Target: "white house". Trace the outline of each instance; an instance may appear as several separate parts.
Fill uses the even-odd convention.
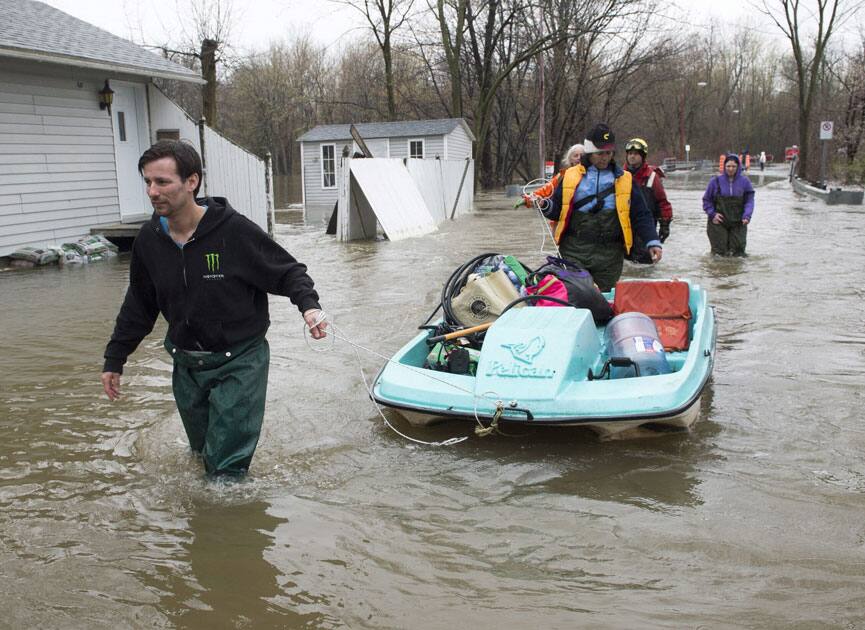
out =
[[[205,160],[204,188],[207,194],[227,197],[235,208],[266,228],[269,201],[265,182],[266,164],[204,125],[200,126],[152,84],[153,77],[203,83],[196,73],[132,43],[35,0],[0,0],[0,243],[0,256],[7,255],[20,246],[59,243],[90,233],[91,228],[124,222],[138,222],[150,216],[152,210],[136,167],[140,154],[159,138],[177,138],[192,141]],[[111,108],[102,105],[100,93],[107,85],[114,93]]]
[[[459,186],[462,165],[469,161],[466,182],[472,187],[474,176],[472,154],[472,144],[475,138],[465,120],[461,118],[448,119],[370,123],[358,123],[355,127],[374,158],[403,158],[407,161],[436,159],[456,164],[457,177],[450,177],[450,181],[456,180],[454,187]],[[353,155],[358,149],[350,133],[350,124],[319,125],[300,136],[303,203],[306,210],[330,210],[338,199],[338,184],[341,180],[341,159],[346,148],[349,155]]]

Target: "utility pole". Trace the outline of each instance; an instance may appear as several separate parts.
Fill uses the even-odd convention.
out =
[[[539,95],[539,165],[540,179],[544,180],[546,176],[545,169],[546,156],[545,147],[545,87],[544,64],[543,51],[538,52]],[[543,11],[539,7],[539,17],[540,35],[543,39]]]

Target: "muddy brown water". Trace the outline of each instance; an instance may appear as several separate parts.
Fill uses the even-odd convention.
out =
[[[273,354],[264,433],[247,482],[229,485],[209,483],[189,454],[170,391],[170,363],[161,346],[164,323],[138,348],[125,371],[123,400],[112,404],[100,394],[101,354],[125,289],[129,256],[81,267],[0,272],[2,362],[0,392],[0,627],[89,628],[577,628],[865,628],[865,315],[863,209],[796,198],[785,181],[760,180],[746,259],[711,258],[699,201],[707,175],[693,174],[666,180],[677,217],[661,263],[655,268],[627,266],[626,277],[689,277],[708,287],[719,325],[716,367],[693,432],[652,439],[602,443],[585,430],[552,429],[520,437],[474,437],[453,447],[418,446],[389,431],[368,398],[363,378],[372,379],[382,359],[340,341],[307,347],[297,312],[285,299],[273,298],[269,338]],[[512,201],[492,195],[479,201],[477,211],[421,239],[342,244],[323,234],[323,222],[283,213],[276,239],[310,267],[325,305],[346,338],[386,356],[407,340],[436,304],[443,281],[458,264],[484,250],[512,253],[529,263],[540,259],[541,225],[526,209],[511,210]],[[456,422],[415,430],[389,415],[397,427],[420,440],[441,440],[470,433],[470,427]]]

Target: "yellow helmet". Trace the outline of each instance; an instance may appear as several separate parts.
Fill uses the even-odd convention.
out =
[[[636,151],[641,153],[644,157],[647,156],[648,150],[648,145],[646,141],[641,138],[632,138],[626,143],[625,148],[626,152],[632,151]]]

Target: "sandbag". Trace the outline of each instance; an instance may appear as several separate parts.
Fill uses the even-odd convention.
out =
[[[548,255],[546,263],[534,272],[540,275],[551,274],[561,280],[567,290],[568,302],[577,308],[585,308],[591,311],[595,322],[602,323],[607,321],[613,317],[612,307],[595,284],[590,273],[584,269],[564,259]]]
[[[40,266],[54,263],[58,261],[58,253],[51,248],[42,248],[27,246],[16,250],[8,256],[13,260],[21,260],[31,263],[35,266]]]

